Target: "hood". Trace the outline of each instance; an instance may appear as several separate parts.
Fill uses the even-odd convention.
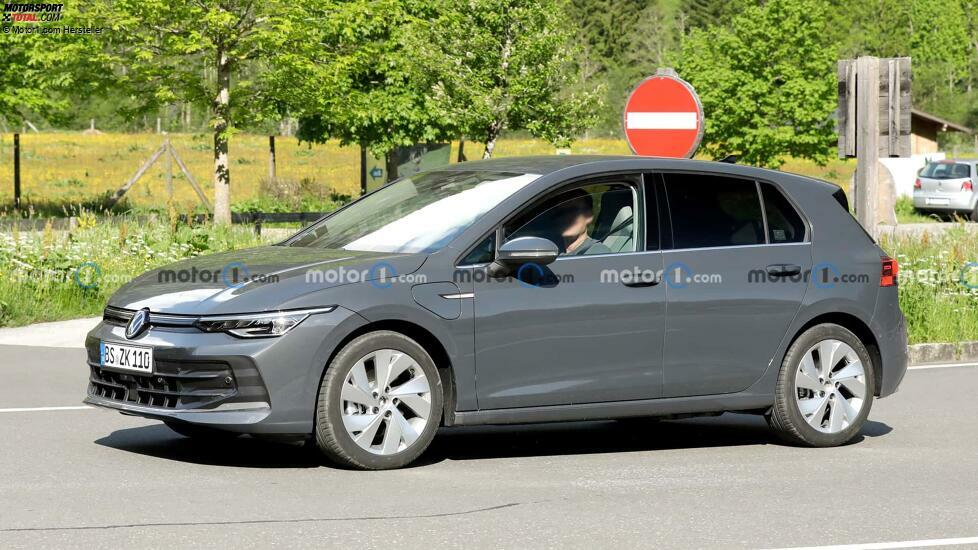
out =
[[[281,309],[335,305],[314,303],[319,291],[349,284],[381,280],[386,277],[409,274],[420,268],[426,258],[426,254],[400,254],[279,246],[265,246],[191,258],[150,271],[123,285],[109,300],[109,306],[130,309],[148,308],[154,312],[199,315],[271,311]]]

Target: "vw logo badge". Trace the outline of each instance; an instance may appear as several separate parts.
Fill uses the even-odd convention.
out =
[[[143,332],[149,325],[149,308],[143,308],[136,312],[131,319],[126,328],[125,336],[129,339],[133,339]]]

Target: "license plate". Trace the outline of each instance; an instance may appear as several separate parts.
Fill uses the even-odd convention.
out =
[[[125,345],[102,341],[100,348],[100,363],[102,367],[106,367],[149,375],[153,373],[153,348]]]
[[[926,205],[941,205],[945,206],[949,205],[949,199],[945,198],[926,198]]]

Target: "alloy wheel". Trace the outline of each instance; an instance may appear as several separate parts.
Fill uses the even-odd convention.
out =
[[[405,450],[411,446],[425,429],[432,414],[432,404],[430,384],[422,369],[412,357],[405,353],[392,349],[382,349],[370,353],[356,362],[346,377],[341,394],[341,410],[343,423],[350,437],[363,449],[378,455],[391,455]]]
[[[831,434],[839,433],[849,427],[858,418],[866,398],[866,371],[856,351],[849,345],[839,340],[828,339],[820,342],[807,351],[799,364],[795,379],[795,396],[800,412],[807,423],[820,432]]]

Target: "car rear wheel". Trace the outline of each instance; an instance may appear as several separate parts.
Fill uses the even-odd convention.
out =
[[[826,447],[840,445],[849,441],[858,433],[869,414],[874,394],[874,365],[863,343],[849,330],[834,324],[820,324],[806,331],[790,347],[782,365],[776,390],[775,406],[768,418],[769,424],[783,439],[794,444],[817,447]]]
[[[978,222],[978,204],[976,204],[975,208],[970,212],[969,217],[972,222]]]
[[[328,367],[322,381],[317,405],[315,434],[317,446],[328,458],[341,465],[362,469],[378,470],[403,467],[421,455],[431,442],[439,426],[442,413],[442,389],[438,370],[428,353],[415,341],[399,333],[388,331],[377,331],[360,336],[342,348]]]

